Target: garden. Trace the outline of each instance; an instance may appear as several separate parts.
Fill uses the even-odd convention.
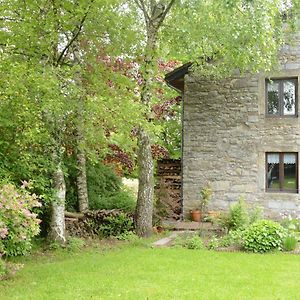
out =
[[[287,299],[297,299],[300,276],[299,272],[300,264],[298,255],[289,255],[278,252],[270,254],[252,254],[237,252],[222,252],[203,250],[190,250],[182,247],[160,248],[151,248],[151,241],[138,241],[111,243],[100,243],[84,248],[73,247],[69,249],[59,249],[48,252],[33,252],[35,254],[17,261],[25,265],[13,278],[0,283],[0,298],[4,300],[9,299],[153,299]]]
[[[185,222],[185,231],[175,230],[174,223],[182,220],[181,202],[181,176],[183,97],[177,92],[183,89],[183,82],[173,71],[190,71],[217,84],[237,70],[240,75],[274,70],[279,50],[284,44],[285,31],[294,33],[300,1],[292,0],[285,5],[280,1],[235,1],[141,0],[127,1],[81,0],[75,1],[1,0],[0,12],[0,299],[233,299],[294,299],[298,298],[299,266],[300,217],[293,211],[282,212],[282,216],[274,220],[266,219],[259,207],[251,207],[242,199],[229,199],[233,204],[225,211],[207,211],[213,192],[209,186],[199,186],[200,196],[196,222]],[[178,162],[167,170],[168,180],[161,180],[158,166],[162,159]],[[139,182],[133,190],[124,181]],[[256,110],[251,110],[249,119],[253,120]],[[173,90],[167,78],[174,78]],[[164,223],[168,217],[173,220],[168,226]],[[208,104],[202,112],[213,110]],[[288,184],[281,180],[286,185],[296,183],[289,178]],[[162,197],[174,203],[163,203]],[[235,78],[230,85],[240,84]]]
[[[261,212],[258,208],[250,209],[242,198],[230,207],[228,212],[211,216],[205,212],[211,192],[206,188],[202,194],[202,209],[204,214],[198,231],[172,232],[165,229],[155,233],[148,239],[138,237],[134,232],[132,213],[119,209],[105,209],[86,212],[83,218],[79,218],[80,232],[73,225],[74,235],[69,237],[67,243],[63,245],[40,238],[35,238],[39,232],[37,215],[30,211],[41,206],[35,196],[28,193],[26,185],[17,191],[12,185],[4,184],[1,190],[2,215],[1,224],[1,251],[3,258],[0,267],[0,299],[113,299],[117,298],[128,299],[189,299],[193,297],[212,299],[232,299],[232,294],[238,299],[296,299],[300,265],[299,255],[300,219],[290,214],[284,214],[278,222],[263,219]],[[165,247],[157,247],[154,242],[168,237],[173,236]]]

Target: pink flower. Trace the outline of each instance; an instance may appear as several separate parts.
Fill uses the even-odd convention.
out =
[[[8,233],[8,229],[6,228],[0,228],[0,238],[4,239],[7,235]]]

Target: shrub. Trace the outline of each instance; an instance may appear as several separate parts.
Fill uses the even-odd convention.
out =
[[[106,217],[103,219],[103,223],[100,225],[98,230],[97,230],[99,235],[106,238],[109,237],[115,236],[119,236],[123,234],[133,230],[133,222],[131,218],[129,217],[124,213],[121,213],[115,216],[110,216]]]
[[[207,247],[209,248],[207,249],[214,250],[220,247],[220,239],[218,237],[214,236],[212,236],[212,237],[209,241]]]
[[[97,200],[91,203],[90,208],[95,210],[102,209],[120,209],[126,212],[130,212],[134,211],[134,210],[136,203],[133,196],[130,191],[129,191],[125,189],[121,189],[121,190],[112,194],[108,196],[99,196]]]
[[[278,223],[273,221],[267,220],[261,220],[252,224],[248,229],[244,231],[242,238],[243,240],[243,245],[246,250],[254,252],[261,252],[259,253],[267,252],[273,250],[282,250],[283,242],[284,237],[285,238],[286,234],[286,230]]]
[[[194,235],[194,236],[187,238],[183,244],[183,248],[184,247],[188,249],[194,249],[199,250],[204,249],[204,245],[202,240],[199,235]]]
[[[68,251],[73,252],[77,251],[83,248],[85,244],[84,240],[81,239],[76,237],[69,237],[67,243],[66,247]]]
[[[281,222],[282,226],[286,228],[290,232],[295,233],[300,232],[300,218],[298,215],[291,213],[287,212],[282,214],[282,220]]]
[[[117,239],[120,240],[125,241],[134,242],[140,239],[134,232],[130,231],[125,231],[127,232],[121,233],[121,234],[116,236]]]
[[[89,208],[93,210],[104,209],[121,209],[128,212],[133,211],[135,207],[135,202],[133,194],[122,186],[121,179],[114,173],[112,169],[102,164],[99,163],[94,165],[88,164],[87,174],[88,188],[89,204]]]
[[[292,251],[296,249],[297,245],[298,242],[296,237],[292,235],[290,235],[286,236],[283,240],[283,249],[286,251]]]
[[[38,219],[36,214],[32,213],[32,208],[40,206],[40,205],[35,194],[31,195],[25,189],[25,185],[28,183],[24,183],[21,189],[17,189],[11,184],[4,184],[0,185],[0,255],[13,256],[26,254],[31,248],[31,242],[33,237],[39,233],[39,224],[40,220]]]
[[[240,198],[237,203],[233,204],[230,208],[229,213],[221,217],[221,226],[227,229],[228,232],[232,230],[235,230],[246,227],[249,223],[249,216],[244,199]]]
[[[212,237],[208,244],[208,248],[212,250],[216,249],[220,247],[225,247],[234,246],[241,247],[242,243],[242,239],[243,231],[241,230],[237,230],[235,231],[231,231],[226,235],[220,238],[218,238],[215,236]]]

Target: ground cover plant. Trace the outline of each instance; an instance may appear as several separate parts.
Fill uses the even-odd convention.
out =
[[[26,264],[13,279],[0,283],[0,299],[4,300],[9,299],[232,299],[233,295],[235,299],[297,299],[300,276],[300,262],[298,256],[278,253],[261,255],[257,254],[233,253],[209,251],[205,250],[192,250],[181,248],[165,248],[161,249],[142,246],[136,246],[120,244],[124,246],[115,246],[99,247],[77,252],[58,251],[47,254],[31,256],[20,260]]]

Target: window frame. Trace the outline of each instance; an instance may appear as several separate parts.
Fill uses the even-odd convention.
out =
[[[297,118],[298,116],[298,77],[273,77],[271,78],[266,78],[265,81],[265,114],[267,117],[274,118]],[[283,92],[283,82],[288,80],[296,82],[295,83],[295,114],[291,115],[284,115],[284,111]],[[268,83],[271,82],[279,82],[279,113],[277,114],[272,114],[268,112]]]
[[[265,155],[265,191],[269,193],[290,193],[295,194],[299,193],[299,188],[298,171],[299,173],[298,166],[298,152],[266,152]],[[284,164],[283,157],[284,159],[284,154],[291,154],[295,155],[295,163],[296,175],[295,173],[296,181],[296,187],[295,191],[284,189],[282,188],[284,180]],[[279,181],[280,189],[273,189],[268,187],[268,154],[279,154]]]

